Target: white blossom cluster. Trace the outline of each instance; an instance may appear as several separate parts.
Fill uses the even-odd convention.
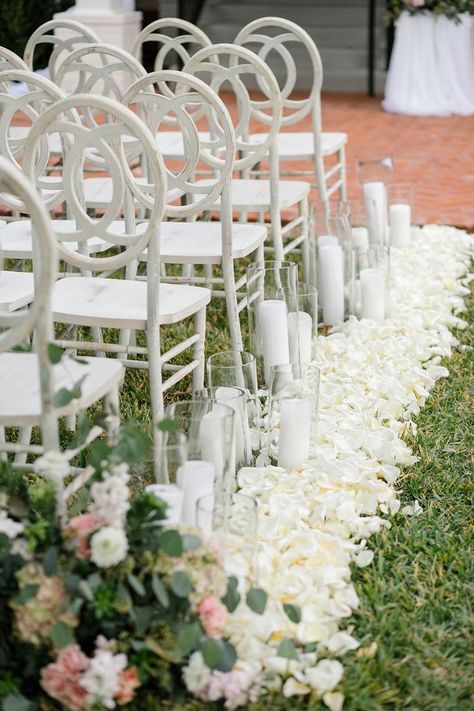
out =
[[[411,418],[419,412],[436,381],[449,373],[440,363],[458,343],[450,329],[465,327],[459,315],[463,310],[474,243],[472,236],[450,227],[428,226],[414,229],[411,247],[391,250],[391,317],[381,322],[352,319],[334,329],[330,336],[318,338],[316,363],[321,371],[318,427],[315,437],[314,459],[301,468],[289,472],[274,466],[241,469],[238,480],[242,493],[256,497],[259,503],[258,584],[273,595],[263,616],[255,616],[243,602],[229,618],[227,630],[241,660],[251,666],[254,678],[260,672],[262,688],[280,689],[285,697],[313,693],[333,711],[341,710],[345,698],[335,689],[343,677],[343,666],[336,658],[360,646],[347,623],[359,601],[351,579],[351,563],[365,567],[374,559],[367,540],[383,527],[390,528],[390,515],[417,515],[422,512],[418,501],[400,510],[399,492],[395,489],[401,466],[411,466],[417,460],[402,438],[408,432],[417,433]],[[289,637],[304,645],[313,644],[314,650],[290,661],[275,654],[282,639]],[[291,622],[281,606],[286,603],[301,607],[301,622]],[[196,676],[202,675],[198,660],[193,660]],[[197,680],[185,677],[189,689]]]

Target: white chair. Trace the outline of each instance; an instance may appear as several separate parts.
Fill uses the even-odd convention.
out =
[[[201,29],[191,23],[179,18],[162,18],[146,26],[137,37],[132,48],[132,53],[137,59],[141,60],[144,45],[156,44],[157,50],[154,62],[154,72],[166,69],[180,69],[198,49],[212,46],[211,41]],[[167,116],[163,124],[163,130],[157,135],[157,145],[163,157],[180,160],[183,156],[182,131],[176,130],[177,122],[175,117]],[[210,136],[199,132],[202,140],[208,141]]]
[[[162,224],[161,239],[161,259],[164,264],[203,265],[208,268],[205,276],[197,277],[190,268],[184,276],[163,277],[162,281],[197,283],[213,286],[213,295],[226,298],[228,321],[233,350],[242,350],[239,311],[246,305],[243,300],[238,305],[237,290],[245,284],[245,277],[235,280],[234,262],[258,251],[263,258],[263,245],[268,232],[264,225],[233,224],[230,191],[236,145],[232,120],[225,106],[213,90],[197,78],[178,71],[158,71],[150,74],[130,87],[123,98],[125,104],[136,105],[137,111],[155,135],[159,137],[161,127],[171,113],[176,118],[179,127],[184,159],[178,162],[171,160],[167,162],[169,198],[164,212],[170,219]],[[211,208],[220,199],[220,221],[196,221],[203,212]],[[194,177],[198,167],[213,174],[203,191],[202,182]],[[200,142],[198,129],[206,121],[210,140]],[[221,267],[223,278],[212,276],[213,264]],[[224,291],[215,288],[224,283]],[[185,200],[177,204],[177,197]]]
[[[3,71],[7,69],[15,69],[28,70],[28,66],[23,60],[23,59],[10,50],[0,45],[0,71]]]
[[[35,296],[30,308],[12,313],[0,313],[0,453],[16,453],[16,464],[25,467],[23,458],[20,462],[18,454],[25,458],[27,453],[36,455],[59,448],[58,417],[74,415],[100,400],[105,399],[105,407],[110,416],[110,435],[114,437],[118,423],[119,387],[123,377],[123,367],[120,361],[103,360],[88,358],[82,363],[69,362],[65,364],[63,359],[55,365],[51,364],[48,355],[48,344],[52,339],[51,296],[56,276],[56,241],[47,212],[32,184],[17,168],[0,156],[0,191],[4,194],[15,195],[34,225],[35,239],[34,262]],[[54,398],[61,388],[72,389],[82,379],[79,397],[74,398],[66,405],[55,407]],[[34,352],[10,352],[13,347],[23,344],[34,330]],[[5,432],[6,427],[19,427],[21,434],[17,442],[6,441]],[[30,435],[32,426],[40,426],[42,445],[30,445]],[[87,438],[88,443],[103,430],[95,426]],[[77,452],[69,451],[71,456]]]
[[[65,97],[64,93],[51,81],[27,70],[11,69],[0,72],[0,154],[12,162],[21,170],[24,160],[25,140],[34,121],[48,106]],[[4,226],[0,226],[1,247],[4,258],[24,260],[32,259],[32,234],[31,221],[27,219],[11,219]],[[49,154],[53,159],[51,168],[60,160],[62,149],[59,134],[50,134],[49,139]],[[109,244],[93,236],[87,243],[88,252],[97,252],[109,248]],[[27,89],[26,95],[18,96],[11,96],[10,91],[11,82],[23,82]],[[1,201],[14,213],[18,213],[22,204],[12,195],[7,201],[6,197]],[[66,231],[72,228],[67,220],[55,220],[55,231]],[[53,190],[55,179],[51,176],[43,176],[41,185],[45,191],[50,183]],[[22,277],[13,274],[9,277],[25,284],[31,275]],[[119,223],[116,229],[122,228]]]
[[[33,71],[35,51],[40,44],[49,44],[53,45],[52,51],[48,61],[49,78],[54,81],[58,70],[62,62],[69,54],[79,47],[91,43],[100,43],[100,38],[89,28],[78,21],[66,19],[55,20],[53,19],[43,24],[35,30],[28,40],[24,52],[23,58],[29,69]]]
[[[277,141],[282,115],[282,100],[277,81],[264,61],[248,49],[230,44],[217,44],[199,51],[188,61],[183,70],[201,78],[218,93],[230,90],[234,93],[237,111],[233,119],[239,156],[234,163],[234,169],[245,176],[258,164],[265,160],[269,162],[269,180],[234,179],[231,184],[231,199],[234,210],[242,214],[244,221],[248,212],[256,212],[263,223],[265,215],[269,215],[273,244],[272,251],[275,259],[282,260],[288,252],[301,251],[305,273],[309,271],[308,234],[308,199],[310,184],[302,181],[280,180]],[[299,216],[282,226],[282,209],[297,206]],[[259,125],[265,130],[262,142],[250,142],[250,127]],[[268,99],[252,95],[248,87],[255,84],[264,86]],[[209,183],[207,179],[200,182],[203,186]],[[214,208],[219,209],[220,203],[216,202]]]
[[[204,370],[204,350],[206,307],[210,300],[210,290],[192,286],[160,284],[160,228],[164,210],[166,190],[166,171],[150,131],[134,113],[114,100],[87,94],[80,94],[58,102],[39,117],[30,131],[25,149],[25,172],[39,180],[46,158],[37,147],[47,148],[47,134],[57,132],[64,136],[64,156],[61,179],[55,195],[45,194],[44,199],[48,208],[66,201],[71,218],[77,223],[70,233],[56,233],[60,258],[91,276],[69,276],[55,283],[52,299],[53,319],[62,324],[119,330],[119,343],[113,343],[94,336],[93,342],[76,337],[61,339],[58,344],[66,348],[119,355],[127,367],[143,368],[149,371],[153,427],[155,437],[163,402],[163,391],[192,372],[195,387],[202,386]],[[112,181],[111,199],[100,218],[91,218],[82,190],[84,160],[91,149]],[[160,354],[160,325],[174,324],[190,317],[194,317],[194,332],[164,354]],[[93,236],[106,240],[118,253],[90,256],[81,249],[81,244]],[[138,182],[130,168],[138,150],[145,157],[147,168],[146,181]],[[147,282],[135,281],[136,259],[148,248]],[[91,126],[83,120],[85,108],[104,113],[104,124]],[[184,365],[170,363],[171,359],[193,348],[193,359]],[[149,214],[147,221],[138,226],[135,217],[135,204],[142,206]],[[131,332],[142,331],[146,336],[146,346],[131,345]],[[113,228],[122,213],[126,230],[119,236]],[[161,367],[173,373],[163,385]],[[74,242],[80,243],[77,252],[70,245]]]
[[[347,134],[342,132],[323,132],[321,120],[321,91],[323,76],[323,70],[320,55],[314,42],[307,32],[294,22],[279,17],[263,17],[249,23],[239,32],[234,41],[238,45],[247,47],[253,50],[272,67],[274,60],[280,69],[283,65],[285,73],[281,88],[283,104],[282,130],[278,139],[278,152],[281,165],[297,161],[313,163],[311,170],[291,170],[282,166],[282,175],[308,175],[317,177],[314,186],[317,189],[327,217],[329,210],[329,201],[332,194],[338,191],[340,200],[347,200],[345,147],[347,140]],[[300,67],[304,61],[304,71],[311,70],[312,80],[308,95],[301,98],[295,91],[297,76],[297,65],[293,54],[304,49],[303,59],[299,54]],[[308,132],[288,130],[306,117],[310,117],[312,130]],[[337,156],[335,165],[326,169],[324,163],[325,157]],[[262,141],[262,136],[254,133],[249,140],[257,142]],[[260,90],[266,93],[265,85],[260,84]],[[269,96],[267,108],[271,100]]]

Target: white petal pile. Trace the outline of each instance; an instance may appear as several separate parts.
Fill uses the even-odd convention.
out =
[[[351,582],[351,563],[362,567],[371,564],[373,553],[366,544],[371,535],[390,525],[388,517],[397,513],[401,506],[395,486],[401,466],[411,465],[417,460],[401,437],[408,430],[416,431],[411,418],[419,412],[436,380],[449,374],[440,364],[441,358],[449,355],[458,342],[449,329],[464,327],[459,315],[463,310],[474,239],[463,231],[440,225],[414,229],[411,248],[391,251],[391,318],[381,322],[352,319],[318,340],[316,364],[322,369],[317,434],[317,457],[300,470],[286,471],[278,467],[250,468],[240,471],[239,484],[243,493],[257,498],[260,510],[258,550],[258,583],[273,595],[261,618],[250,612],[243,602],[229,618],[228,631],[242,661],[252,666],[263,688],[280,689],[285,696],[315,693],[333,711],[343,708],[343,694],[334,690],[343,676],[343,666],[336,658],[359,646],[346,622],[358,605],[358,596]],[[295,661],[277,656],[278,644],[288,636],[307,648]],[[283,603],[301,607],[301,622],[291,622],[283,610]],[[422,511],[417,501],[398,514],[417,515]]]

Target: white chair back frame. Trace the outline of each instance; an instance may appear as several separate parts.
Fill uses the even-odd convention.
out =
[[[281,123],[282,109],[281,95],[276,78],[263,60],[250,50],[223,42],[198,51],[186,64],[182,71],[198,76],[203,75],[206,82],[218,94],[228,83],[234,93],[237,101],[238,119],[234,124],[238,156],[234,163],[234,169],[241,171],[248,170],[275,151],[276,141]],[[252,98],[244,81],[243,76],[249,77],[265,86],[265,94],[269,99]],[[258,144],[248,142],[251,121],[264,124],[266,133],[265,140]]]
[[[138,113],[155,135],[171,113],[175,116],[183,137],[184,151],[184,165],[180,164],[178,172],[167,167],[169,196],[165,212],[167,216],[184,219],[192,217],[206,209],[211,209],[232,177],[236,144],[232,120],[226,106],[210,87],[198,78],[179,71],[165,70],[152,73],[134,83],[122,98],[124,105],[136,104]],[[193,179],[199,167],[210,168],[214,176],[211,183],[203,187]],[[210,140],[205,141],[200,140],[198,127],[195,122],[196,115],[208,117]],[[184,195],[191,195],[192,199],[186,204],[177,205],[169,203]],[[159,91],[166,86],[166,93],[156,93],[155,85]],[[170,84],[174,87],[174,91],[170,88]]]
[[[62,174],[44,197],[45,206],[50,210],[66,201],[70,218],[76,221],[76,230],[56,234],[59,256],[68,263],[84,270],[97,271],[113,271],[132,262],[147,248],[152,255],[158,256],[159,227],[162,219],[166,190],[165,168],[151,132],[134,113],[114,100],[82,93],[59,101],[40,116],[32,127],[26,141],[24,171],[37,182],[48,164],[47,156],[41,156],[41,148],[46,149],[49,143],[41,138],[55,132],[65,136]],[[97,219],[89,216],[82,195],[83,166],[91,152],[109,172],[112,182],[112,198],[105,208],[102,216]],[[79,242],[79,248],[91,237],[99,237],[114,246],[126,247],[120,253],[104,257],[94,257],[63,246],[63,242]],[[147,159],[148,179],[147,183],[139,183],[133,174],[127,157],[128,145],[138,142]],[[87,126],[78,114],[87,108],[104,113],[105,121],[103,125]],[[137,233],[134,218],[134,205],[139,205],[150,212],[145,232]],[[119,235],[109,228],[114,221],[120,219],[125,212],[125,234]]]
[[[8,69],[14,69],[29,70],[28,66],[23,60],[23,59],[10,50],[0,45],[0,71]]]
[[[74,20],[64,19],[59,20],[51,20],[38,27],[29,39],[26,45],[23,58],[30,69],[33,69],[34,53],[37,45],[45,43],[54,45],[48,64],[50,77],[54,82],[56,74],[63,59],[76,49],[80,45],[92,43],[100,43],[100,38],[90,29],[81,23]],[[55,34],[57,30],[68,33],[69,37],[62,37]]]
[[[276,17],[263,17],[249,23],[239,32],[234,41],[238,46],[251,45],[256,45],[256,53],[266,62],[274,51],[284,63],[286,75],[281,91],[283,106],[282,127],[286,127],[297,123],[305,117],[318,109],[323,78],[323,71],[322,64],[318,49],[309,34],[302,28],[292,21]],[[312,67],[312,80],[309,94],[301,99],[292,98],[296,83],[297,75],[296,64],[289,46],[296,43],[304,45]],[[263,94],[267,92],[265,85],[259,80],[259,86]],[[280,34],[269,35],[266,33],[273,30]]]
[[[166,69],[166,63],[169,54],[175,52],[179,57],[184,65],[190,59],[191,55],[186,45],[197,45],[201,47],[208,47],[212,45],[211,40],[201,29],[189,22],[178,18],[162,18],[146,26],[137,37],[133,45],[131,53],[140,61],[143,44],[153,42],[160,45],[154,64],[154,71]],[[177,31],[182,33],[177,35],[166,34],[165,30]]]
[[[55,76],[56,83],[61,86],[67,74],[78,74],[78,82],[74,93],[95,93],[101,96],[106,96],[120,101],[123,90],[116,78],[117,75],[129,75],[129,85],[147,74],[140,62],[127,52],[113,45],[100,43],[92,43],[77,49],[67,56],[59,67]],[[92,61],[99,56],[102,61],[99,65]]]

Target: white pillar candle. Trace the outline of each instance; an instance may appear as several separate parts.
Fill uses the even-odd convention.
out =
[[[146,487],[146,491],[165,501],[167,505],[166,518],[162,520],[163,525],[167,525],[170,526],[178,523],[181,521],[183,505],[183,491],[175,484],[154,484]]]
[[[318,248],[323,246],[330,245],[337,245],[339,244],[339,240],[337,236],[331,235],[322,235],[318,237],[317,242]]]
[[[311,404],[309,400],[295,399],[281,399],[278,464],[285,469],[291,469],[301,465],[308,459],[309,453],[311,429]]]
[[[240,391],[234,387],[222,387],[216,388],[215,393],[216,401],[231,407],[234,412],[234,429],[235,451],[236,461],[239,463],[247,462],[250,450],[250,436],[248,422],[248,417],[246,411],[246,404],[243,397],[236,396]]]
[[[199,430],[199,443],[200,453],[202,460],[211,462],[214,467],[217,480],[223,480],[227,444],[225,440],[225,433],[222,418],[226,413],[223,407],[217,404],[212,407],[211,411],[205,414],[201,420]]]
[[[377,268],[362,269],[360,273],[361,289],[361,317],[377,320],[383,320],[385,316],[385,270]]]
[[[367,251],[369,247],[369,236],[368,231],[366,227],[353,227],[352,230],[352,246],[360,251]]]
[[[312,339],[313,319],[307,312],[301,311],[296,312],[290,312],[288,315],[288,325],[290,353],[291,363],[300,363],[301,365],[310,363],[312,359]]]
[[[193,527],[196,522],[196,507],[197,501],[202,497],[214,493],[215,470],[213,464],[207,461],[188,461],[177,471],[177,482],[183,493],[182,522]]]
[[[390,246],[403,247],[410,245],[411,231],[411,207],[407,204],[396,204],[398,203],[390,205]]]
[[[382,181],[366,182],[363,187],[366,213],[368,224],[369,239],[371,244],[379,244],[383,245],[385,242],[385,234],[387,219],[385,186]]]
[[[355,314],[357,318],[361,318],[361,312],[362,306],[361,301],[362,297],[361,286],[361,280],[356,278],[355,285]]]
[[[212,533],[213,527],[214,496],[214,495],[206,497],[206,506],[199,506],[199,501],[197,502],[196,517],[196,525],[198,526],[205,537],[210,537]]]
[[[319,287],[318,292],[321,303],[324,323],[331,325],[344,320],[344,283],[343,272],[342,249],[339,245],[327,245],[319,248]]]
[[[268,386],[270,375],[270,369],[272,365],[278,365],[290,362],[287,307],[285,301],[281,300],[265,300],[259,304],[258,312],[259,324],[262,342],[262,346],[265,376],[265,380]]]

